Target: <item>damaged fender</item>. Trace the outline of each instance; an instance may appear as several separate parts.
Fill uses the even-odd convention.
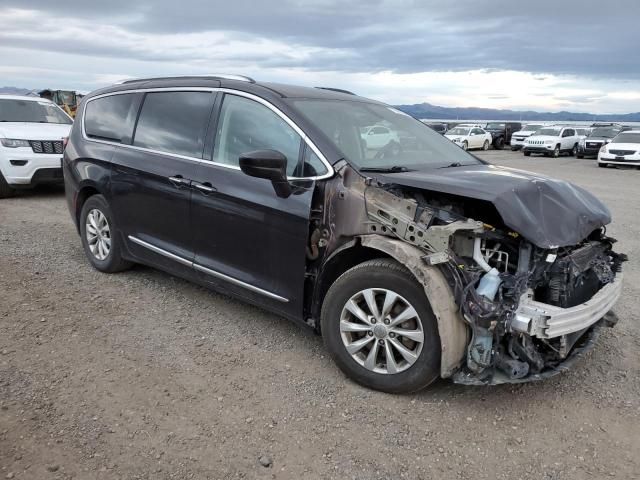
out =
[[[422,259],[425,255],[424,251],[403,241],[379,235],[364,235],[360,237],[362,245],[385,253],[409,269],[423,287],[427,298],[437,321],[441,347],[441,376],[446,378],[451,376],[464,360],[469,339],[468,329],[454,300],[454,296],[443,274],[438,267],[426,265]]]

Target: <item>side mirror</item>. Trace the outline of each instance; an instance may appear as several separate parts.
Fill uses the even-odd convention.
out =
[[[239,158],[239,165],[241,170],[247,175],[258,178],[270,180],[277,195],[282,198],[288,198],[291,194],[291,187],[287,179],[287,159],[285,155],[275,150],[258,150],[242,154]]]

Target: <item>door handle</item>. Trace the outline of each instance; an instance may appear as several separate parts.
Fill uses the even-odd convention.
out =
[[[181,187],[188,186],[192,182],[189,180],[184,178],[180,175],[178,175],[174,176],[168,177],[168,180],[175,186],[179,188]]]
[[[217,191],[218,190],[214,187],[208,182],[200,183],[201,182],[192,181],[191,186],[206,195]]]

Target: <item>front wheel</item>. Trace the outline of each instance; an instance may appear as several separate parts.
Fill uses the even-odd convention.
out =
[[[462,144],[462,149],[466,151],[467,149],[468,151],[468,144],[465,140]]]
[[[524,151],[523,153],[525,157],[526,155],[528,158],[531,154],[532,153],[528,151]]]
[[[571,154],[571,156],[576,157],[578,154],[578,146],[576,143],[573,147]]]
[[[487,140],[486,139],[483,145],[483,150],[486,151],[489,149],[489,141]]]
[[[557,144],[552,153],[552,157],[554,158],[558,158],[560,155],[560,146],[558,145]]]
[[[494,148],[500,150],[502,150],[504,147],[505,141],[504,143],[504,138],[500,137],[494,143]]]
[[[408,270],[396,261],[388,259],[377,259],[360,264],[347,271],[331,286],[323,302],[321,317],[321,332],[326,346],[332,357],[342,371],[353,380],[367,387],[391,393],[405,393],[422,389],[438,378],[440,371],[440,343],[436,320],[422,287]]]
[[[115,273],[129,268],[132,264],[121,257],[123,249],[122,241],[115,231],[113,215],[105,198],[101,195],[95,195],[88,198],[82,208],[80,218],[80,227],[82,243],[87,257],[92,266],[98,270],[107,273]]]

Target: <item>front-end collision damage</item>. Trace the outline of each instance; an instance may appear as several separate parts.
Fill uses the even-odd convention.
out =
[[[616,323],[610,310],[621,292],[621,263],[626,259],[612,250],[613,240],[605,235],[603,226],[582,214],[582,227],[592,221],[595,228],[577,243],[560,247],[535,243],[505,224],[495,205],[484,198],[475,200],[458,195],[364,177],[344,163],[337,169],[338,173],[324,188],[323,209],[319,209],[310,237],[309,259],[325,262],[337,251],[356,242],[363,247],[382,252],[405,265],[422,285],[438,323],[441,347],[441,375],[465,384],[491,384],[542,379],[562,371],[592,344],[601,325]],[[553,235],[547,222],[545,229],[546,241]],[[596,215],[607,220],[600,209]]]

